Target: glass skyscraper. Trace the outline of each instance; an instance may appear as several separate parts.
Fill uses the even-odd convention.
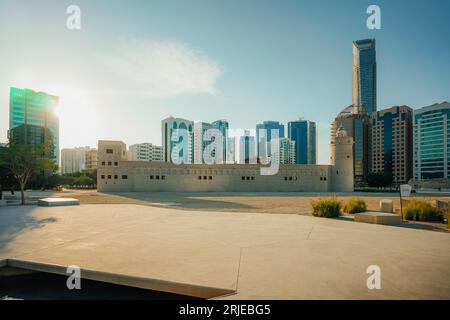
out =
[[[299,120],[295,121],[288,122],[288,138],[295,142],[295,164],[316,164],[317,154],[317,141],[316,126],[315,122],[310,121],[306,120]]]
[[[375,39],[357,40],[353,42],[353,52],[352,75],[352,102],[355,109],[353,113],[366,113],[370,116],[373,112],[377,111],[377,81]]]
[[[450,103],[444,101],[443,103],[431,105],[414,111],[414,177],[415,181],[435,180],[438,179],[447,180],[447,185],[450,177]]]
[[[256,135],[257,147],[258,157],[262,156],[261,152],[262,152],[261,148],[265,143],[266,147],[267,156],[270,156],[271,152],[272,129],[278,131],[278,138],[285,138],[285,132],[284,134],[285,129],[284,125],[279,123],[278,121],[265,121],[262,123],[256,125]],[[265,137],[264,135],[265,132]]]
[[[31,126],[15,133],[22,132],[24,137],[30,136],[40,136],[30,133],[40,131],[44,132],[49,131],[51,135],[52,143],[51,143],[53,150],[49,151],[52,155],[52,160],[59,165],[59,120],[55,112],[55,108],[59,102],[59,98],[43,92],[38,92],[28,89],[12,88],[10,90],[10,109],[9,124],[10,136],[13,129],[23,126]],[[26,143],[32,143],[41,139],[32,139]],[[44,129],[38,130],[37,126]]]

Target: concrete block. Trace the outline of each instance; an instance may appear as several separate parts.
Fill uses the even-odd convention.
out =
[[[355,214],[355,221],[357,222],[361,222],[374,224],[391,225],[397,225],[402,223],[402,220],[400,215],[392,214],[393,213],[379,212],[367,212],[363,213]]]
[[[384,200],[380,200],[380,211],[382,212],[393,213],[394,211],[393,201],[389,199],[382,199]]]
[[[45,198],[43,199],[39,199],[38,202],[38,206],[67,206],[78,205],[80,204],[78,199],[70,198]]]

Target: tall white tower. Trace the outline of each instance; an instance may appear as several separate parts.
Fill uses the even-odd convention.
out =
[[[331,156],[331,174],[332,190],[335,191],[354,192],[353,154],[353,138],[349,136],[342,126],[337,129],[335,138],[331,142],[330,146]]]

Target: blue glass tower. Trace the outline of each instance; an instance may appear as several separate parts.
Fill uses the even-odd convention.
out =
[[[316,136],[316,126],[315,122],[304,120],[298,120],[296,121],[292,121],[288,123],[288,138],[295,142],[295,162],[298,164],[316,164],[317,137]]]
[[[354,113],[361,113],[363,112],[370,116],[373,112],[377,111],[377,81],[376,60],[375,39],[357,40],[353,42],[353,52],[352,75],[352,101],[355,109]]]

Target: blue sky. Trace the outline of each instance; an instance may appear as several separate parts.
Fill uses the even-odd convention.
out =
[[[450,0],[414,1],[393,0],[387,1],[280,1],[258,0],[120,1],[104,0],[38,1],[0,0],[0,141],[5,141],[8,124],[8,94],[10,86],[27,87],[61,96],[61,148],[96,144],[97,139],[118,139],[130,144],[141,142],[161,143],[160,120],[169,115],[204,121],[226,118],[233,128],[254,128],[256,123],[266,120],[278,120],[284,123],[300,117],[318,122],[319,150],[319,163],[328,163],[330,124],[337,113],[351,103],[351,41],[370,37],[377,39],[378,81],[378,109],[394,105],[407,105],[416,108],[447,100],[450,95],[450,18]],[[81,7],[82,29],[75,31],[66,29],[66,7],[75,3]],[[371,3],[381,7],[382,30],[368,30],[366,26],[366,9]]]

